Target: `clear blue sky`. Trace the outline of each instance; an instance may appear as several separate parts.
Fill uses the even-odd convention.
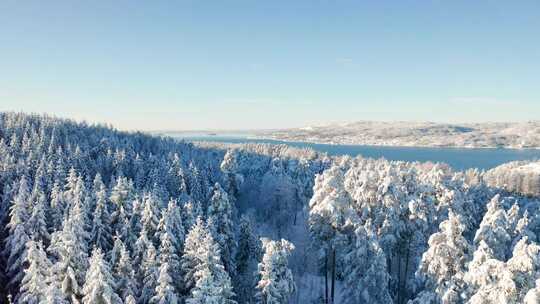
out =
[[[445,1],[247,1],[25,1],[8,0],[0,2],[0,110],[16,110],[51,113],[64,117],[111,123],[122,129],[223,129],[292,127],[332,122],[363,120],[423,120],[456,122],[479,121],[521,121],[540,118],[540,1]]]

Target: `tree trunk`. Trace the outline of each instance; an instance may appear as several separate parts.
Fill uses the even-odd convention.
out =
[[[401,263],[401,250],[402,249],[398,250],[397,261],[397,287],[396,285],[397,293],[397,303],[400,304],[401,304],[401,294],[400,289],[402,277],[401,279],[401,268],[402,270]]]
[[[326,250],[325,261],[325,265],[324,269],[325,275],[325,304],[328,304],[328,250]]]
[[[332,272],[331,291],[331,302],[332,304],[334,303],[335,285],[335,279],[336,261],[336,251],[333,247],[332,252]]]
[[[403,295],[405,288],[408,272],[409,261],[410,255],[410,240],[409,240],[407,245],[406,252],[405,264],[404,275],[403,283],[400,291]],[[404,295],[402,297],[402,299],[404,299]]]

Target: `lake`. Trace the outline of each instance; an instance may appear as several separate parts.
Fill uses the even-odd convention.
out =
[[[216,136],[201,134],[165,134],[175,138],[182,139],[186,141],[204,141],[228,143],[253,143],[286,144],[294,147],[305,148],[311,148],[317,151],[328,153],[330,155],[347,155],[354,156],[361,155],[365,157],[378,158],[382,157],[390,160],[443,162],[448,164],[457,170],[462,170],[470,168],[489,169],[507,162],[519,160],[536,160],[540,159],[540,149],[516,149],[454,148],[410,147],[373,146],[357,145],[341,145],[319,144],[300,142],[288,142],[276,140],[264,139],[253,139],[243,135],[216,135]]]

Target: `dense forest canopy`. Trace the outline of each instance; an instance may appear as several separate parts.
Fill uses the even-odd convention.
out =
[[[138,133],[120,132],[108,126],[86,124],[44,116],[0,112],[0,220],[5,228],[1,231],[0,290],[2,301],[21,303],[399,303],[540,303],[540,214],[538,210],[538,175],[525,174],[526,182],[512,183],[516,165],[504,166],[486,173],[478,170],[455,172],[445,164],[417,163],[345,157],[332,157],[306,149],[296,149],[283,145],[247,144],[194,144]]]

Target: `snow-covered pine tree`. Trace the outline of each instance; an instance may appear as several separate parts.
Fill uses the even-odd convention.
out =
[[[130,296],[136,297],[138,291],[138,287],[137,282],[135,276],[135,272],[133,268],[131,260],[130,255],[124,244],[118,238],[115,244],[118,249],[118,258],[114,259],[113,268],[113,277],[115,278],[116,288],[117,293],[121,298],[125,299]]]
[[[261,257],[261,250],[259,241],[253,232],[250,219],[246,215],[242,215],[239,226],[238,248],[236,254],[236,278],[233,279],[238,299],[240,303],[245,303],[252,299],[254,294],[254,274],[257,262]]]
[[[345,190],[343,169],[339,165],[335,165],[315,178],[314,194],[309,203],[309,227],[313,245],[320,250],[319,254],[324,261],[325,288],[328,288],[326,283],[329,273],[331,273],[332,282],[331,295],[326,291],[324,296],[330,296],[330,303],[334,297],[336,272],[336,253],[345,242],[347,235],[352,233],[354,225],[360,221],[353,207],[353,203],[349,193]]]
[[[528,290],[535,288],[535,282],[540,276],[540,246],[534,242],[530,242],[526,236],[517,243],[513,249],[512,257],[506,263],[509,271],[512,273],[512,278],[517,288],[516,295],[517,299],[516,302],[520,303],[524,301],[524,298]]]
[[[167,229],[160,234],[160,238],[159,257],[160,265],[167,264],[167,271],[169,271],[169,277],[172,278],[174,288],[175,292],[182,290],[180,267],[180,260],[174,240],[174,236],[171,229]]]
[[[215,242],[211,233],[207,232],[203,240],[197,253],[199,261],[195,266],[195,270],[194,277],[196,281],[195,285],[191,290],[186,302],[188,304],[234,304],[238,303],[232,299],[235,297],[229,275],[225,270],[221,259],[219,245]]]
[[[449,210],[449,218],[440,224],[440,231],[434,234],[430,237],[428,242],[429,248],[423,255],[416,275],[424,279],[426,288],[418,297],[426,297],[425,293],[430,293],[444,303],[456,303],[459,298],[459,294],[464,287],[463,278],[466,270],[465,266],[471,253],[471,248],[467,240],[462,236],[465,227],[460,221],[459,217]]]
[[[122,240],[120,236],[118,234],[113,237],[114,242],[113,243],[112,249],[107,253],[107,258],[110,264],[114,266],[114,264],[115,266],[120,258],[120,256],[122,247],[126,248],[125,247],[125,245]]]
[[[506,211],[504,210],[500,201],[500,197],[497,193],[487,205],[487,210],[474,237],[475,244],[479,244],[483,240],[493,251],[494,257],[499,260],[504,261],[511,250],[509,246],[512,240],[509,229],[511,230]]]
[[[165,231],[168,231],[174,244],[176,248],[178,253],[183,252],[183,246],[185,239],[185,229],[182,221],[182,217],[180,208],[176,200],[170,200],[166,209],[162,211],[162,215],[160,221],[158,225],[158,233],[161,238],[161,234]]]
[[[31,240],[27,242],[27,250],[26,263],[28,266],[24,271],[24,276],[22,280],[19,293],[16,298],[18,303],[36,304],[41,303],[46,301],[47,293],[47,283],[49,281],[52,274],[50,273],[51,263],[48,259],[42,245],[41,240],[37,241]]]
[[[50,203],[49,211],[49,215],[51,226],[50,233],[62,229],[63,222],[65,215],[66,209],[66,205],[61,188],[60,184],[57,182],[55,182],[51,191],[50,198],[51,198]]]
[[[10,220],[7,225],[8,233],[6,240],[5,251],[4,253],[7,257],[7,264],[8,286],[14,293],[17,289],[18,285],[22,279],[24,274],[23,269],[23,263],[26,258],[27,249],[26,244],[30,238],[26,227],[29,217],[28,213],[31,209],[29,188],[26,177],[23,175],[20,179],[17,193],[14,197],[10,209]]]
[[[160,215],[158,203],[154,195],[149,193],[146,193],[143,198],[143,208],[142,215],[141,219],[142,229],[145,230],[149,239],[154,240],[157,229],[159,223]]]
[[[540,279],[537,279],[536,282],[535,287],[529,290],[526,295],[524,299],[524,304],[536,304],[540,303]]]
[[[198,218],[202,218],[204,216],[201,205],[199,202],[194,201],[188,196],[184,203],[183,208],[182,217],[183,215],[183,223],[186,230],[187,231],[189,231],[196,222]]]
[[[107,190],[101,179],[101,175],[97,174],[93,183],[93,194],[95,201],[95,206],[93,211],[91,228],[90,233],[90,245],[100,248],[105,252],[111,249],[112,241],[112,234],[110,222],[111,218],[107,204]]]
[[[56,260],[53,269],[64,297],[67,300],[77,303],[82,293],[81,287],[84,282],[85,272],[88,265],[88,259],[86,237],[87,236],[82,223],[82,216],[77,215],[79,208],[77,207],[70,212],[68,217],[64,220],[63,229],[60,231],[54,232],[51,238],[51,243],[48,249],[54,256]]]
[[[178,304],[178,299],[175,286],[173,284],[173,280],[169,274],[171,271],[167,262],[162,262],[159,269],[159,276],[154,296],[150,300],[150,304]]]
[[[217,182],[213,189],[213,193],[208,205],[207,216],[208,222],[212,224],[208,227],[214,235],[214,238],[220,247],[221,256],[225,270],[234,277],[236,269],[233,257],[237,245],[235,239],[233,225],[233,207],[229,199],[227,194]]]
[[[110,271],[110,267],[105,259],[103,254],[100,248],[94,248],[89,263],[89,268],[86,274],[85,283],[83,289],[83,293],[82,304],[89,304],[104,303],[111,304],[122,304],[122,300],[114,290],[114,282],[113,277]]]
[[[135,304],[137,303],[135,297],[131,295],[129,295],[129,296],[125,298],[123,303],[126,304]]]
[[[33,205],[32,211],[27,223],[28,231],[30,238],[36,241],[41,240],[44,244],[48,244],[50,240],[50,236],[47,225],[46,220],[46,201],[45,194],[40,191],[37,195],[36,200]]]
[[[355,239],[344,257],[344,266],[343,275],[345,276],[344,283],[345,287],[342,296],[345,303],[369,303],[378,304],[393,303],[392,299],[390,295],[388,285],[390,277],[387,271],[386,258],[379,244],[370,221],[363,226],[359,226],[355,232]]]
[[[127,218],[131,217],[132,211],[132,203],[135,198],[134,193],[133,183],[126,178],[121,176],[119,176],[116,180],[114,185],[111,190],[109,199],[112,203],[111,221],[110,221],[112,228],[113,233],[122,233],[123,226],[125,225]]]
[[[291,253],[294,248],[293,244],[283,239],[280,241],[274,241],[264,238],[261,239],[263,244],[264,254],[261,261],[258,266],[259,279],[256,287],[258,291],[256,295],[259,304],[283,304],[288,303],[289,297],[296,289],[292,273],[288,266],[288,259]]]
[[[199,250],[201,245],[205,238],[209,233],[202,219],[199,217],[189,231],[186,238],[183,255],[181,261],[181,266],[183,275],[184,289],[184,293],[189,294],[192,288],[194,287],[197,280],[195,274],[197,265],[202,264]]]
[[[155,291],[158,284],[159,274],[159,264],[157,258],[157,253],[155,247],[150,243],[144,254],[144,258],[142,263],[140,273],[141,271],[142,290],[139,299],[138,298],[139,303],[148,303],[153,296],[155,295]]]

